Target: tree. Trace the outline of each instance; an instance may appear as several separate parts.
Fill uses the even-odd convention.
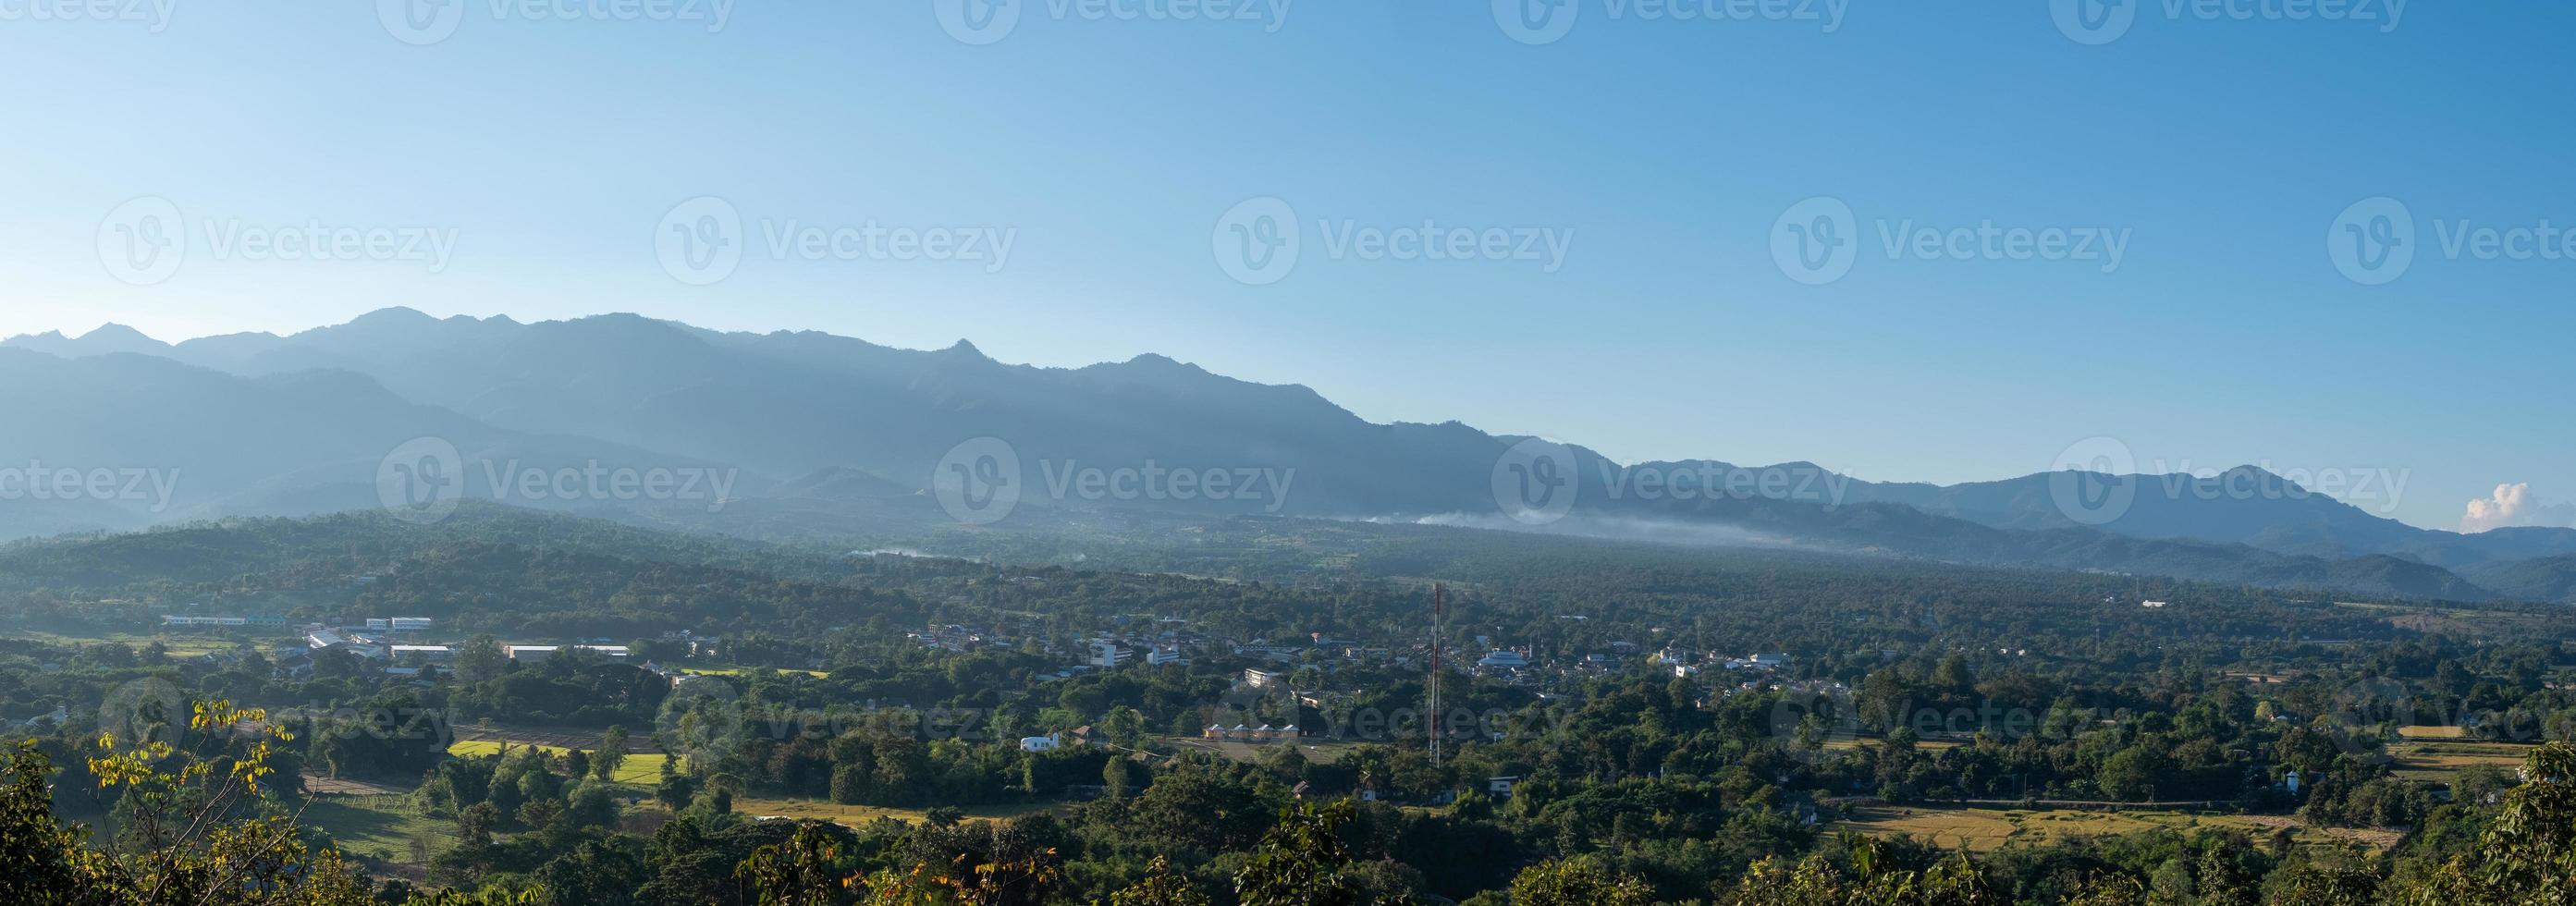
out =
[[[1851,854],[1851,869],[1845,873],[1822,855],[1811,855],[1791,869],[1775,858],[1756,865],[1739,883],[1726,901],[1733,906],[2002,906],[2006,901],[1988,883],[1963,852],[1921,873],[1896,867],[1884,843],[1873,839],[1852,837],[1844,841]]]
[[[1211,899],[1185,878],[1173,873],[1166,858],[1157,855],[1150,863],[1146,877],[1127,887],[1112,894],[1109,899],[1110,906],[1211,906]]]
[[[534,829],[544,829],[565,811],[561,800],[549,798],[531,799],[518,809],[516,816],[522,825]]]
[[[1109,740],[1120,746],[1133,749],[1140,747],[1145,743],[1145,716],[1132,707],[1121,705],[1110,710],[1102,719],[1102,729]]]
[[[1582,860],[1549,861],[1524,869],[1511,884],[1510,895],[1512,906],[1647,906],[1653,902],[1652,889],[1642,881],[1631,876],[1613,876]]]
[[[656,789],[656,799],[671,811],[676,812],[686,807],[693,799],[697,790],[697,784],[689,776],[666,772]]]
[[[1350,800],[1342,800],[1320,808],[1311,803],[1299,803],[1282,813],[1278,824],[1267,834],[1234,880],[1239,901],[1246,906],[1350,906],[1359,902],[1359,890],[1338,872],[1351,858],[1339,834],[1340,826],[1356,814]]]
[[[1103,781],[1106,798],[1114,801],[1127,799],[1131,784],[1129,763],[1123,758],[1112,757],[1106,761],[1103,768]]]
[[[459,646],[456,653],[456,674],[459,681],[467,685],[473,685],[497,678],[509,670],[510,660],[507,652],[493,635],[478,635]]]
[[[2481,838],[2474,863],[2466,856],[2455,858],[2424,882],[2405,893],[2401,901],[2409,906],[2503,906],[2507,904],[2562,904],[2576,902],[2576,745],[2551,741],[2527,756],[2522,772],[2525,783],[2505,794],[2505,804]]]
[[[839,855],[840,842],[823,822],[800,821],[792,837],[783,843],[759,847],[737,867],[735,875],[755,891],[760,906],[844,906],[853,902],[861,880],[843,866]]]
[[[86,765],[103,789],[121,790],[119,806],[133,824],[129,837],[141,845],[104,852],[87,847],[82,831],[64,827],[51,812],[50,761],[29,741],[17,745],[0,777],[0,902],[76,906],[142,906],[165,903],[235,903],[256,906],[365,906],[372,903],[355,871],[334,849],[307,847],[291,814],[255,814],[270,804],[258,798],[272,741],[286,741],[286,732],[271,726],[253,742],[237,749],[236,728],[266,722],[266,713],[213,701],[194,703],[188,726],[199,742],[186,749],[161,739],[122,749],[113,735],[102,735]]]
[[[535,873],[535,878],[545,891],[548,906],[629,906],[637,902],[636,894],[651,878],[639,851],[630,841],[584,841],[572,852],[549,861]]]
[[[106,903],[106,897],[93,899],[77,894],[91,881],[114,873],[105,856],[85,847],[82,833],[59,824],[53,816],[49,779],[52,767],[31,740],[20,742],[10,755],[6,770],[6,788],[0,790],[0,903]]]
[[[593,776],[602,781],[612,781],[627,755],[626,749],[629,741],[629,732],[621,725],[612,725],[604,731],[600,748],[591,758],[590,764]]]

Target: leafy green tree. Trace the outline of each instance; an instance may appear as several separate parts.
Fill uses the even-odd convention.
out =
[[[1139,748],[1145,744],[1145,716],[1133,707],[1121,705],[1111,709],[1104,716],[1101,723],[1103,732],[1110,741],[1127,748]]]
[[[2431,877],[2398,897],[2406,906],[2556,906],[2576,902],[2576,745],[2551,741],[2528,754],[2522,772],[2525,783],[2505,794],[2505,802],[2481,840],[2475,857],[2455,857]]]
[[[1726,901],[1731,906],[2002,906],[2007,902],[1962,853],[1921,873],[1893,866],[1885,844],[1870,838],[1846,839],[1852,862],[1849,872],[1837,868],[1822,855],[1812,855],[1791,868],[1774,859],[1759,864],[1740,881]]]
[[[85,765],[102,789],[116,789],[131,825],[127,836],[141,845],[105,851],[89,848],[81,831],[64,827],[51,811],[50,762],[31,741],[18,744],[0,773],[0,902],[69,906],[152,906],[219,902],[255,906],[367,906],[372,903],[356,871],[333,849],[305,844],[293,815],[270,812],[259,796],[271,743],[287,741],[287,733],[270,725],[243,750],[212,752],[157,739],[124,749],[112,735],[101,735]],[[193,703],[188,728],[207,747],[228,747],[247,726],[265,726],[266,713],[213,701]]]
[[[1358,887],[1340,875],[1340,869],[1350,861],[1350,854],[1338,831],[1356,813],[1349,799],[1322,806],[1302,802],[1285,811],[1235,877],[1236,894],[1243,906],[1351,906],[1361,901]]]
[[[456,675],[459,682],[466,685],[474,685],[498,678],[509,670],[510,662],[507,652],[496,637],[486,634],[477,636],[458,646],[455,657]]]
[[[1112,894],[1109,899],[1110,906],[1211,906],[1211,899],[1185,878],[1172,872],[1168,859],[1157,855],[1150,863],[1147,876],[1133,884]]]
[[[1566,860],[1542,863],[1522,870],[1510,885],[1510,901],[1515,906],[1648,906],[1653,902],[1651,887],[1632,876],[1614,876],[1584,861]]]
[[[800,821],[792,837],[783,843],[760,847],[738,866],[734,874],[755,892],[760,906],[846,906],[856,901],[860,881],[843,863],[839,854],[841,842],[823,822]]]
[[[612,725],[603,732],[601,748],[590,758],[590,765],[593,776],[602,781],[613,780],[617,771],[627,757],[626,749],[629,742],[629,731],[622,725]]]
[[[1132,783],[1129,763],[1126,759],[1113,757],[1105,761],[1103,767],[1103,782],[1106,798],[1114,801],[1127,799]]]

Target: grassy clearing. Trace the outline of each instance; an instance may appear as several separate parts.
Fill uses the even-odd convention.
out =
[[[331,796],[315,798],[304,810],[301,822],[327,832],[342,851],[394,864],[420,865],[422,854],[434,854],[455,844],[455,828],[453,820],[427,815],[406,795],[381,796]]]
[[[2409,726],[2400,728],[2399,733],[2403,738],[2410,740],[2457,740],[2466,737],[2466,729],[2458,726]]]
[[[156,641],[161,642],[171,658],[194,657],[233,650],[237,643],[245,640],[263,646],[286,636],[236,638],[214,634],[166,633],[115,633],[79,636],[40,632],[13,632],[7,636],[59,646],[83,646],[105,644],[121,644],[139,650]]]
[[[2285,826],[2296,829],[2298,843],[2314,842],[2314,832],[2287,818],[2160,811],[2099,812],[2063,810],[1946,809],[1892,806],[1857,808],[1835,828],[1879,835],[1910,835],[1942,846],[1986,853],[2014,843],[2038,845],[2071,838],[2129,834],[2159,829],[2182,831],[2199,829],[2244,831],[2260,839]]]
[[[659,783],[662,766],[669,756],[659,753],[630,753],[625,756],[611,780],[615,782],[641,785],[649,788]],[[449,753],[459,757],[475,757],[492,754],[501,750],[505,743],[498,740],[460,740],[450,744]],[[567,751],[564,747],[539,745],[550,755],[559,757]],[[512,748],[525,748],[533,744],[512,742],[507,744]]]
[[[1242,763],[1262,763],[1274,757],[1287,746],[1279,743],[1248,743],[1212,740],[1196,737],[1165,737],[1159,740],[1162,747],[1212,752]],[[1361,744],[1356,742],[1335,742],[1323,743],[1301,742],[1296,745],[1297,751],[1311,763],[1330,764]]]

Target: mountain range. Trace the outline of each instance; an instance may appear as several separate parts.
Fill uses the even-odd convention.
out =
[[[135,529],[163,522],[234,515],[301,515],[377,507],[394,451],[427,437],[454,448],[466,496],[740,534],[943,531],[956,528],[933,490],[966,450],[1006,449],[1019,463],[1017,506],[1053,510],[1125,506],[1212,517],[1248,515],[1394,520],[1629,538],[1645,542],[1801,546],[1953,562],[2121,572],[2430,599],[2576,601],[2576,529],[2522,528],[2467,534],[2409,527],[2252,468],[2209,477],[2053,473],[1950,486],[1859,481],[1802,462],[1746,468],[1714,460],[1620,464],[1583,447],[1494,435],[1460,424],[1369,423],[1303,386],[1248,384],[1158,354],[1068,370],[996,363],[965,341],[938,351],[901,350],[819,332],[726,333],[627,314],[524,324],[504,317],[439,319],[399,307],[287,336],[251,332],[167,344],[114,324],[73,339],[54,332],[0,341],[0,493],[0,538]],[[630,494],[546,485],[591,468],[716,477],[689,495]],[[1532,519],[1529,500],[1501,505],[1516,457],[1542,448],[1571,503]],[[37,494],[7,486],[10,469],[32,478],[112,476],[119,493]],[[2111,514],[2066,506],[2068,482],[2124,502]],[[1719,477],[1729,493],[1674,493],[1672,476]],[[1055,521],[969,518],[970,529],[999,531]]]

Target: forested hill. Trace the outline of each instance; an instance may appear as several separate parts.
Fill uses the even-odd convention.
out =
[[[2455,634],[2552,632],[2551,608],[2480,605],[2466,621],[2461,606],[2357,608],[2293,592],[2078,573],[1995,569],[1779,551],[1674,548],[1401,526],[1248,519],[1216,539],[1258,566],[1253,575],[1204,576],[1148,553],[1030,564],[1005,546],[972,559],[761,544],[494,507],[472,507],[442,525],[419,527],[378,515],[232,521],[135,534],[16,545],[0,552],[0,607],[47,629],[126,632],[153,625],[162,614],[266,614],[319,623],[398,614],[436,617],[446,630],[565,638],[649,638],[672,633],[769,636],[819,662],[830,648],[934,623],[1066,633],[1136,614],[1184,620],[1200,632],[1239,642],[1320,635],[1402,645],[1418,642],[1430,583],[1450,582],[1459,623],[1563,652],[1630,646],[1786,650],[1838,657],[1863,647],[1944,644],[2086,650],[2108,639],[2186,638],[2268,644],[2409,637],[2429,626]]]

